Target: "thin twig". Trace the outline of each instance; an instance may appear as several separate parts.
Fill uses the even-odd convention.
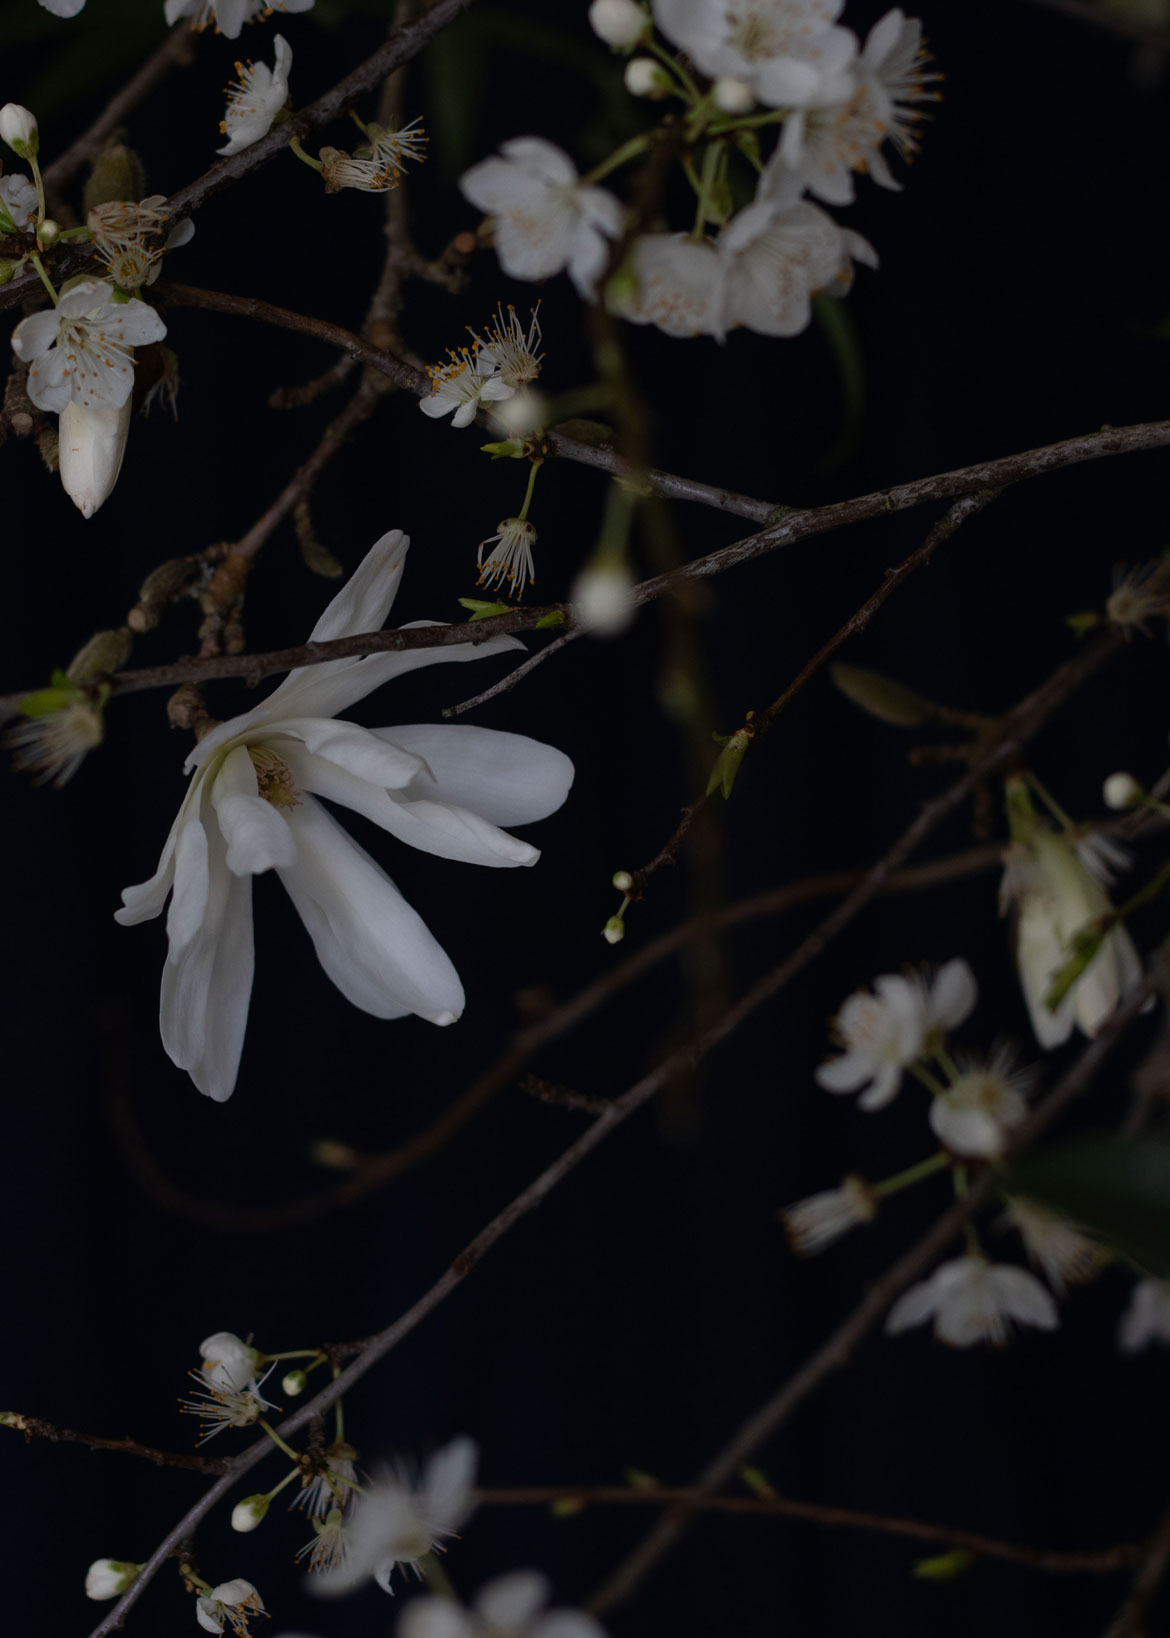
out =
[[[63,1427],[42,1419],[17,1413],[8,1413],[5,1425],[25,1434],[26,1440],[45,1439],[55,1443],[77,1443],[91,1448],[132,1455],[148,1460],[158,1466],[181,1468],[208,1474],[222,1474],[228,1465],[227,1461],[203,1457],[198,1454],[168,1451],[145,1445],[131,1438],[113,1438],[91,1434]]]
[[[1139,1638],[1146,1631],[1145,1618],[1151,1604],[1170,1568],[1170,1510],[1166,1511],[1147,1546],[1128,1597],[1106,1630],[1103,1638]]]
[[[561,650],[572,638],[579,634],[576,628],[571,628],[509,672],[501,679],[476,695],[453,706],[444,708],[442,713],[443,719],[453,719],[512,689],[538,666]]]

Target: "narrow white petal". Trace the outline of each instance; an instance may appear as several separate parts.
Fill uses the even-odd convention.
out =
[[[476,1599],[476,1613],[489,1628],[504,1630],[521,1630],[526,1628],[547,1601],[549,1593],[549,1584],[543,1575],[530,1571],[518,1571],[495,1578],[483,1588]]]
[[[572,761],[559,750],[527,736],[477,727],[454,724],[422,724],[374,729],[379,738],[421,759],[425,765],[411,788],[411,796],[425,796],[468,809],[496,825],[507,826],[540,821],[561,807],[575,777]]]
[[[227,846],[226,863],[230,871],[237,876],[258,874],[272,868],[290,865],[295,857],[295,845],[287,818],[278,809],[258,795],[256,773],[247,749],[239,745],[226,756],[211,786],[211,801]]]

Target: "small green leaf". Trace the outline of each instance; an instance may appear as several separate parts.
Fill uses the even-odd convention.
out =
[[[973,1564],[975,1555],[967,1549],[956,1548],[942,1554],[916,1561],[912,1574],[915,1578],[939,1582],[951,1581],[965,1572]]]
[[[850,700],[875,718],[901,727],[918,727],[929,719],[931,714],[928,702],[905,686],[874,671],[837,662],[831,668],[831,676],[837,688]]]
[[[513,612],[507,603],[499,601],[485,601],[461,596],[458,600],[459,604],[471,611],[470,618],[473,621],[492,617]]]
[[[1170,1279],[1170,1143],[1144,1139],[1126,1139],[1106,1135],[1073,1139],[1035,1152],[1009,1167],[1001,1182],[1006,1193],[1026,1195],[1092,1231],[1152,1276]]]
[[[565,617],[564,612],[559,609],[554,609],[537,621],[535,629],[539,630],[554,627],[564,623]]]

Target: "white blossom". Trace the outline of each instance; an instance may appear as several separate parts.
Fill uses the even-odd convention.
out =
[[[538,350],[542,340],[538,305],[531,310],[527,329],[511,303],[505,311],[501,304],[482,335],[474,333],[479,369],[493,371],[505,387],[515,390],[530,384],[539,378],[543,354]]]
[[[253,971],[251,876],[275,868],[292,899],[328,975],[351,1003],[379,1019],[418,1015],[442,1026],[454,1022],[463,1008],[463,989],[447,955],[387,877],[320,803],[319,797],[352,808],[405,843],[440,857],[500,867],[534,864],[539,851],[498,827],[542,819],[561,805],[572,780],[572,765],[561,752],[523,736],[461,725],[420,725],[370,730],[333,718],[386,681],[428,664],[469,661],[522,646],[514,638],[500,638],[338,660],[292,672],[264,703],[208,732],[186,761],[192,779],[152,880],[126,890],[117,919],[127,926],[159,915],[172,891],[160,1013],[163,1046],[201,1091],[222,1102],[234,1089],[244,1037]],[[313,641],[373,631],[385,621],[401,577],[409,541],[396,529],[379,540],[315,625]]]
[[[85,5],[86,0],[38,0],[43,8],[49,11],[54,15],[63,18],[71,18],[79,14]]]
[[[313,1517],[314,1536],[298,1549],[294,1556],[298,1562],[307,1557],[310,1573],[321,1573],[342,1569],[348,1561],[350,1533],[340,1506],[333,1506],[321,1517]]]
[[[277,12],[293,14],[308,11],[315,0],[165,0],[164,10],[166,22],[171,26],[180,19],[190,18],[192,28],[203,29],[211,25],[228,38],[237,38],[245,22]]]
[[[1130,1303],[1120,1322],[1118,1338],[1122,1352],[1131,1353],[1139,1351],[1153,1341],[1165,1346],[1170,1344],[1170,1280],[1154,1279],[1143,1279],[1135,1286]]]
[[[297,1494],[290,1507],[303,1507],[311,1517],[323,1517],[335,1508],[344,1509],[354,1491],[357,1477],[355,1462],[357,1453],[351,1445],[341,1442],[333,1445],[326,1453],[324,1470],[315,1474],[309,1482]]]
[[[427,373],[431,380],[430,395],[419,400],[419,407],[429,418],[439,418],[451,414],[453,427],[465,427],[473,422],[482,403],[502,401],[511,397],[516,389],[506,384],[492,365],[484,366],[476,348],[463,347],[457,352],[451,351],[447,364],[427,366]]]
[[[396,1629],[396,1638],[586,1638],[604,1638],[604,1631],[593,1617],[580,1610],[546,1609],[550,1589],[545,1577],[533,1571],[517,1571],[495,1578],[481,1589],[471,1610],[466,1610],[448,1597],[432,1595],[416,1598],[406,1606]]]
[[[845,1050],[843,1055],[821,1065],[816,1072],[817,1083],[831,1092],[853,1092],[869,1084],[859,1100],[861,1108],[872,1111],[890,1102],[899,1088],[903,1071],[922,1055],[932,1035],[958,1027],[973,1010],[978,994],[969,965],[959,957],[941,967],[929,985],[920,975],[881,975],[874,983],[874,993],[859,990],[847,998],[835,1020],[835,1032]]]
[[[1029,1259],[1041,1268],[1055,1291],[1062,1296],[1068,1285],[1082,1284],[1092,1279],[1101,1271],[1108,1254],[1066,1218],[1030,1199],[1020,1196],[1010,1196],[1007,1201],[1006,1220],[1020,1235]]]
[[[653,0],[652,11],[662,32],[712,78],[733,77],[749,84],[757,100],[769,106],[806,107],[821,101],[839,101],[851,90],[850,68],[857,51],[857,39],[848,29],[833,26],[844,0]]]
[[[1138,804],[1143,800],[1145,793],[1141,785],[1131,774],[1119,771],[1107,777],[1103,786],[1103,800],[1108,808],[1115,811],[1125,810]]]
[[[4,732],[3,745],[13,753],[13,765],[18,771],[30,773],[38,784],[51,783],[59,790],[74,776],[87,754],[103,741],[104,725],[101,709],[83,691],[61,689],[59,699],[45,698],[45,709],[16,721]],[[56,691],[48,690],[45,695],[50,696]]]
[[[196,1602],[196,1616],[199,1626],[207,1632],[222,1633],[226,1621],[235,1635],[247,1635],[250,1631],[249,1622],[251,1615],[264,1613],[264,1605],[256,1588],[244,1578],[235,1578],[214,1587],[208,1595],[198,1595]]]
[[[141,1567],[135,1563],[104,1558],[95,1561],[90,1565],[85,1578],[85,1594],[92,1601],[102,1601],[121,1596],[137,1577]]]
[[[85,280],[62,295],[57,307],[28,316],[17,325],[12,336],[12,345],[19,358],[30,363],[27,392],[35,405],[46,411],[61,411],[70,400],[83,408],[119,408],[132,396],[134,360],[132,347],[163,339],[167,328],[157,311],[138,299],[116,302],[112,285],[105,281]]]
[[[421,1579],[420,1561],[429,1553],[443,1550],[444,1538],[454,1535],[470,1511],[477,1452],[473,1440],[459,1437],[435,1453],[426,1463],[419,1478],[415,1481],[401,1465],[380,1475],[356,1498],[347,1530],[347,1551],[344,1565],[320,1575],[316,1589],[330,1595],[347,1593],[371,1576],[388,1593],[395,1565],[413,1568]]]
[[[935,1339],[955,1348],[965,1348],[984,1341],[999,1347],[1007,1341],[1011,1322],[1050,1331],[1058,1326],[1058,1311],[1051,1295],[1032,1274],[1011,1265],[991,1265],[982,1256],[970,1254],[941,1265],[928,1280],[912,1287],[892,1306],[885,1326],[887,1333],[896,1334],[933,1318]]]
[[[797,1255],[811,1255],[826,1248],[855,1226],[873,1221],[877,1212],[877,1200],[871,1188],[859,1177],[850,1175],[844,1178],[838,1188],[817,1193],[786,1208],[779,1214],[792,1248]]]
[[[612,310],[634,323],[650,323],[671,336],[688,337],[713,333],[723,267],[712,243],[694,240],[685,234],[655,233],[640,235],[635,239],[618,287],[607,296]]]
[[[641,6],[634,0],[593,0],[589,7],[588,18],[591,28],[603,42],[616,49],[630,49],[639,42],[646,29],[647,21]]]
[[[284,37],[278,34],[274,38],[274,66],[270,69],[265,63],[239,62],[235,64],[237,79],[227,89],[227,103],[220,129],[229,141],[216,152],[228,156],[249,147],[265,135],[288,100],[292,51]]]
[[[480,543],[477,558],[479,573],[477,585],[484,586],[506,585],[509,594],[521,597],[526,586],[534,583],[532,548],[537,539],[537,532],[531,522],[513,517],[501,520],[494,535]]]
[[[930,1125],[940,1140],[955,1156],[990,1159],[1002,1154],[1010,1132],[1022,1123],[1028,1114],[1027,1094],[1034,1081],[1034,1071],[1015,1068],[1015,1055],[1011,1048],[1000,1046],[983,1062],[959,1059],[960,1076],[933,1100],[930,1110]]]
[[[171,213],[164,195],[158,194],[139,201],[109,201],[91,208],[87,217],[96,253],[105,264],[110,277],[122,289],[129,292],[153,283],[159,275],[164,252],[188,243],[195,233],[194,223],[186,218],[169,227]]]
[[[60,412],[58,432],[59,475],[63,487],[85,519],[91,518],[113,491],[122,466],[132,415],[132,402],[128,399],[118,408],[85,409],[70,400]]]
[[[232,1377],[225,1378],[214,1369],[189,1372],[192,1379],[199,1384],[190,1398],[179,1402],[181,1411],[199,1417],[203,1425],[198,1442],[203,1444],[227,1427],[240,1428],[254,1425],[260,1418],[264,1410],[274,1408],[271,1403],[263,1398],[259,1390],[266,1376],[259,1384],[250,1379],[247,1383],[239,1383]]]
[[[8,103],[0,107],[0,139],[22,158],[29,158],[36,154],[39,142],[39,136],[36,118],[27,107],[14,103]]]
[[[33,228],[38,213],[39,203],[35,186],[30,179],[19,173],[0,176],[0,232],[28,232]]]
[[[582,297],[591,300],[608,256],[607,240],[617,238],[621,223],[621,205],[607,190],[582,183],[568,154],[540,137],[518,137],[503,143],[500,154],[481,161],[464,174],[459,185],[470,202],[493,217],[496,251],[504,271],[515,278],[536,281],[566,269]]]
[[[370,141],[370,153],[376,160],[389,165],[396,180],[404,174],[404,166],[407,161],[421,163],[425,158],[428,141],[421,118],[416,118],[401,129],[388,129],[373,122],[366,127]]]
[[[221,1331],[204,1338],[199,1350],[203,1375],[215,1386],[245,1388],[253,1383],[258,1365],[259,1352],[233,1333]]]

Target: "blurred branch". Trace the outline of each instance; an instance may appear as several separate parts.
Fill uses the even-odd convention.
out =
[[[1154,27],[1127,13],[1124,4],[1097,3],[1097,0],[1029,0],[1031,4],[1038,5],[1141,44],[1145,44],[1164,50],[1170,50],[1170,33],[1164,28]]]
[[[109,1438],[65,1428],[42,1419],[9,1412],[4,1419],[4,1425],[24,1433],[27,1441],[45,1439],[55,1443],[74,1443],[97,1449],[133,1455],[150,1461],[156,1465],[192,1470],[207,1474],[221,1474],[227,1465],[226,1461],[208,1458],[192,1453],[174,1452],[156,1449],[129,1438]]]
[[[1134,1580],[1130,1595],[1105,1632],[1104,1638],[1141,1638],[1146,1631],[1145,1619],[1149,1608],[1170,1567],[1170,1509],[1163,1516],[1156,1531],[1147,1546]]]

